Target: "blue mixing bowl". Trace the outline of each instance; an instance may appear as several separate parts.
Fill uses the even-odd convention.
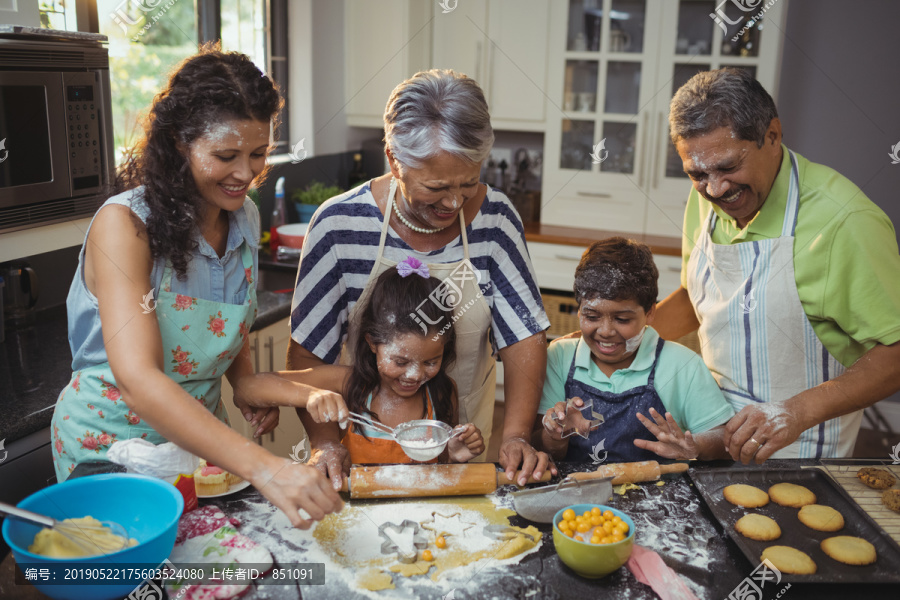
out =
[[[112,554],[76,559],[49,558],[29,552],[27,548],[42,527],[7,517],[2,524],[2,534],[18,564],[29,564],[39,568],[45,566],[81,568],[133,568],[137,565],[158,565],[172,553],[177,532],[177,525],[184,507],[183,497],[173,484],[157,479],[139,475],[115,473],[71,479],[39,491],[22,500],[18,506],[59,520],[90,516],[102,521],[107,520],[121,524],[132,538],[137,539],[138,545]],[[43,593],[58,600],[110,600],[126,596],[141,583],[142,579],[135,579],[124,584],[100,584],[80,583],[89,579],[83,578],[75,585],[53,585],[37,580],[32,583]]]

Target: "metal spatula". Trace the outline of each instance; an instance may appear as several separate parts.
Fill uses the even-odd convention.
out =
[[[511,493],[515,511],[521,516],[532,521],[542,523],[550,523],[558,511],[571,505],[584,503],[603,504],[607,502],[612,493],[612,477],[582,481],[567,479],[556,485],[514,492]]]
[[[93,556],[107,554],[120,551],[130,544],[127,532],[123,526],[111,521],[101,521],[99,526],[69,523],[61,521],[8,504],[0,502],[0,512],[8,516],[53,529],[84,550],[86,556]],[[121,540],[96,540],[91,534],[111,533],[121,538]]]

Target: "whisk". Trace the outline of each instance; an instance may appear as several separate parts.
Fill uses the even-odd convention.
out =
[[[93,556],[117,552],[129,546],[130,542],[127,532],[123,526],[115,522],[109,521],[99,521],[100,525],[67,522],[61,521],[8,504],[0,502],[0,512],[8,516],[52,529],[60,534],[84,551],[86,556]],[[111,534],[118,536],[118,539],[99,534]]]

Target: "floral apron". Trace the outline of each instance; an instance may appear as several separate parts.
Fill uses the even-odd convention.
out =
[[[162,279],[155,309],[160,329],[164,358],[169,362],[166,374],[224,423],[230,426],[226,410],[221,401],[221,378],[243,346],[257,312],[256,293],[252,275],[252,251],[245,241],[241,248],[241,256],[248,285],[247,298],[243,304],[229,304],[176,294],[171,291],[172,265],[167,263]],[[104,460],[109,447],[118,440],[141,437],[157,445],[168,441],[144,422],[123,400],[108,362],[89,367],[74,373],[71,381],[59,395],[52,419],[52,453],[58,481],[64,481],[79,462]]]

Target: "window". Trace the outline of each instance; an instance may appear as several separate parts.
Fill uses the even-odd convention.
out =
[[[61,30],[76,30],[75,7],[75,0],[41,0],[39,4],[40,23],[42,28]]]
[[[261,71],[268,72],[266,53],[266,25],[265,0],[220,0],[221,28],[221,37],[224,50],[241,52],[249,56]]]

